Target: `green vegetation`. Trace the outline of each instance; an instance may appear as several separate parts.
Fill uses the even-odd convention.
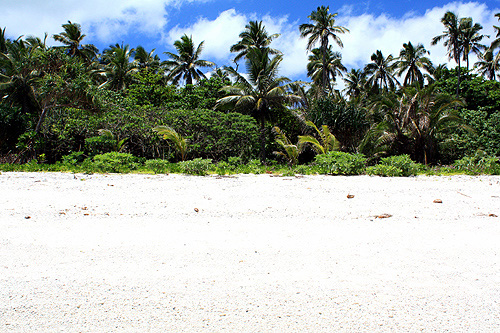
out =
[[[420,174],[500,174],[500,84],[497,80],[500,60],[500,29],[494,26],[497,36],[490,45],[481,45],[483,28],[469,17],[461,18],[448,11],[441,20],[445,30],[431,42],[446,47],[449,58],[458,64],[455,68],[432,64],[423,45],[406,42],[396,57],[374,49],[371,61],[362,68],[346,68],[342,62],[342,39],[349,38],[349,30],[335,23],[338,13],[330,13],[328,6],[320,6],[307,17],[309,21],[300,25],[300,35],[307,39],[307,48],[310,52],[306,69],[310,82],[292,82],[279,74],[284,55],[272,45],[278,34],[268,34],[262,21],[250,21],[239,35],[240,40],[227,51],[235,52],[234,67],[217,65],[202,59],[204,42],[195,45],[192,36],[185,35],[174,43],[177,53],[166,53],[167,60],[162,61],[152,50],[116,43],[101,52],[91,44],[86,44],[80,25],[69,21],[62,25],[62,32],[51,37],[62,46],[48,47],[45,39],[22,36],[14,40],[6,39],[6,28],[0,29],[0,164],[0,171],[34,171],[183,173],[196,175],[245,173],[286,175],[305,174],[408,176]],[[343,92],[336,89],[336,84],[343,78],[346,88]],[[470,52],[478,56],[478,63],[470,64]],[[209,76],[202,69],[212,70]]]

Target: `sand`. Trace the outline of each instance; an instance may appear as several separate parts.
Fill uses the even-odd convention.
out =
[[[239,332],[500,332],[500,216],[500,176],[472,176],[398,178],[317,176],[296,177],[274,177],[270,175],[238,175],[233,177],[165,175],[90,175],[63,173],[0,173],[0,332],[15,332]]]

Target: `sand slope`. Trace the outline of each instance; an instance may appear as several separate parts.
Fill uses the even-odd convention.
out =
[[[0,178],[0,331],[27,332],[31,331],[106,332],[217,331],[272,332],[296,331],[325,332],[445,331],[460,332],[500,332],[500,217],[500,181],[500,177],[427,177],[403,178],[307,176],[302,178],[243,175],[227,178],[168,175],[93,175],[50,173],[1,173]],[[383,214],[393,215],[388,218],[376,218]]]

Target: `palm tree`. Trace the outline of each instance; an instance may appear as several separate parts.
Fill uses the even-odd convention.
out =
[[[122,46],[124,45],[115,44],[110,46],[110,48],[105,50],[102,59],[105,64],[103,68],[98,70],[98,73],[106,78],[106,81],[99,87],[104,87],[108,86],[113,90],[124,90],[132,79],[132,75],[138,71],[137,63],[129,61],[130,60],[135,49],[130,49],[129,45]]]
[[[366,88],[366,74],[363,70],[359,69],[351,69],[351,71],[343,78],[346,86],[344,90],[351,100],[361,96],[365,92]]]
[[[181,38],[181,39],[174,42],[174,46],[179,54],[175,54],[170,52],[164,52],[171,60],[164,61],[162,64],[169,72],[166,78],[174,84],[178,84],[181,79],[184,79],[185,83],[189,85],[193,84],[193,79],[198,80],[206,77],[198,67],[212,67],[216,65],[212,62],[199,59],[200,56],[203,49],[204,42],[203,41],[195,48],[192,37],[185,34]]]
[[[350,31],[347,28],[335,25],[335,18],[338,14],[337,13],[331,14],[329,11],[329,7],[321,6],[314,11],[308,17],[312,23],[301,24],[299,28],[302,37],[309,37],[307,47],[308,50],[312,50],[314,45],[319,41],[322,54],[322,58],[323,68],[328,68],[327,64],[329,45],[329,39],[332,38],[340,47],[344,47],[339,35]],[[329,81],[329,71],[323,71],[322,76],[322,87],[325,91]]]
[[[138,67],[141,69],[149,70],[150,69],[154,71],[155,71],[159,68],[160,64],[160,59],[158,55],[154,55],[154,53],[155,49],[148,53],[142,46],[138,46],[133,54],[134,55],[134,59],[137,63]]]
[[[462,37],[463,33],[463,24],[460,23],[465,19],[459,19],[454,12],[447,11],[441,20],[441,21],[445,27],[443,34],[437,36],[432,39],[431,45],[435,45],[439,42],[443,41],[444,46],[447,47],[448,52],[447,52],[449,60],[453,60],[458,64],[457,77],[458,80],[456,94],[459,95],[460,79],[460,62],[463,51]]]
[[[494,55],[493,51],[490,47],[483,53],[479,54],[479,60],[475,63],[474,68],[478,69],[478,73],[484,77],[488,78],[490,80],[496,80],[496,74],[500,69],[500,54]]]
[[[81,27],[79,24],[68,21],[68,23],[62,25],[64,31],[59,34],[53,35],[54,40],[60,42],[66,46],[63,47],[68,49],[68,54],[72,57],[80,57],[88,61],[89,61],[95,58],[98,52],[97,48],[93,45],[89,44],[81,45],[82,41],[86,35],[81,33]]]
[[[484,28],[478,23],[473,24],[472,18],[466,18],[461,20],[460,25],[462,31],[462,35],[463,59],[467,64],[467,70],[469,70],[469,55],[471,52],[479,56],[482,50],[487,48],[483,45],[479,43],[485,36],[478,32]]]
[[[309,57],[309,61],[307,65],[307,75],[312,78],[314,83],[320,86],[322,82],[322,78],[324,77],[324,67],[328,73],[327,72],[327,77],[329,77],[334,81],[336,80],[336,76],[340,75],[347,70],[342,63],[342,58],[340,52],[333,52],[331,46],[329,46],[326,61],[323,61],[322,51],[318,48],[313,49],[312,53]],[[332,91],[331,81],[327,81],[327,87],[330,92]]]
[[[327,125],[323,125],[320,131],[315,124],[310,121],[306,121],[306,124],[311,127],[315,130],[319,138],[319,140],[313,136],[309,135],[299,136],[299,145],[310,144],[313,150],[318,154],[325,154],[331,151],[339,150],[340,145],[339,141],[335,137],[330,131],[329,127]]]
[[[5,36],[5,28],[6,30],[5,26],[3,29],[0,29],[0,53],[6,53],[7,51],[7,44],[9,41]]]
[[[413,159],[427,164],[437,155],[437,145],[440,134],[454,127],[465,127],[456,110],[456,105],[463,105],[460,101],[445,94],[438,93],[436,85],[432,85],[422,88],[405,88],[401,94],[391,93],[382,95],[380,99],[374,103],[373,108],[375,112],[379,112],[382,120],[374,125],[367,134],[367,138],[375,138],[377,147],[387,153],[411,155]]]
[[[421,70],[422,68],[429,73],[432,69],[432,63],[426,55],[429,53],[422,44],[418,44],[415,48],[411,42],[403,43],[403,48],[401,49],[399,57],[396,62],[397,74],[398,76],[402,76],[406,72],[403,84],[405,86],[413,84],[414,82],[418,82],[422,88],[424,81],[424,76]]]
[[[265,125],[267,120],[269,120],[274,112],[283,107],[283,103],[297,101],[300,97],[290,93],[288,84],[290,80],[287,78],[278,76],[278,69],[282,59],[282,55],[276,55],[271,59],[269,56],[269,50],[265,49],[251,49],[246,56],[247,60],[246,62],[248,81],[244,76],[240,74],[232,67],[228,67],[227,71],[236,79],[236,83],[232,85],[223,87],[222,91],[228,95],[222,98],[217,101],[216,108],[223,109],[233,107],[244,112],[252,114],[260,124],[261,160],[265,164],[266,155],[265,144],[266,130]]]
[[[394,68],[394,59],[392,55],[384,57],[381,51],[377,49],[376,53],[373,53],[371,57],[372,62],[365,66],[365,71],[368,77],[367,85],[376,91],[380,89],[386,90],[394,90],[399,83],[393,74]]]
[[[269,46],[273,40],[281,35],[276,33],[269,36],[262,22],[255,21],[251,21],[245,26],[245,30],[238,35],[241,39],[239,42],[231,46],[230,51],[233,52],[239,52],[234,59],[234,62],[236,62],[243,58],[248,54],[249,50],[254,48],[258,49],[262,49],[267,48],[270,55],[277,55],[282,53],[275,49],[269,47]]]

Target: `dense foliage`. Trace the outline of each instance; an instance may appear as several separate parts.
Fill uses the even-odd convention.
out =
[[[320,6],[308,16],[309,22],[300,25],[301,37],[308,38],[309,62],[307,72],[312,82],[292,82],[278,73],[284,55],[270,45],[280,35],[268,34],[262,22],[251,21],[240,35],[241,40],[229,49],[236,54],[235,61],[244,62],[246,74],[237,67],[221,67],[202,59],[203,42],[196,46],[191,36],[185,35],[173,44],[178,53],[166,53],[168,60],[162,62],[159,56],[142,48],[121,44],[112,45],[100,53],[92,44],[85,44],[80,25],[69,21],[62,25],[62,32],[51,37],[63,46],[49,47],[39,38],[31,37],[8,40],[2,28],[0,39],[0,162],[25,163],[35,170],[45,163],[96,172],[121,172],[144,168],[156,172],[176,171],[196,174],[233,172],[245,164],[243,171],[263,172],[264,165],[286,160],[291,172],[317,172],[346,175],[364,173],[376,175],[409,176],[422,169],[416,162],[429,165],[447,164],[458,170],[474,173],[495,170],[500,154],[500,83],[496,81],[500,60],[500,30],[491,45],[481,45],[481,26],[473,23],[472,18],[460,18],[448,11],[442,19],[444,32],[431,41],[447,47],[449,57],[459,65],[454,69],[433,65],[423,44],[404,43],[399,56],[387,55],[376,49],[365,68],[347,69],[342,63],[342,55],[335,48],[343,47],[341,38],[349,38],[349,30],[334,23],[338,13],[330,13],[328,7]],[[334,88],[342,76],[347,88],[342,92]],[[479,55],[477,64],[468,63],[471,51]],[[211,67],[210,78],[200,69]]]

